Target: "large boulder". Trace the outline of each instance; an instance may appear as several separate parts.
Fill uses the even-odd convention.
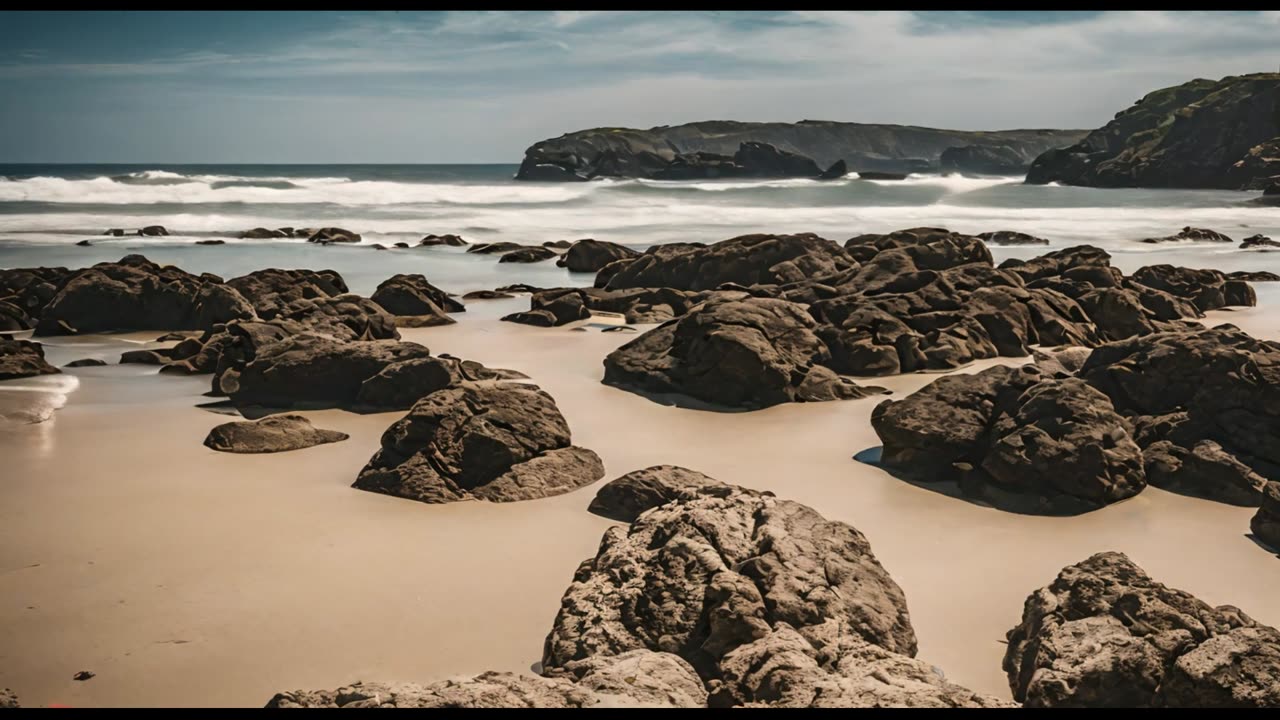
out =
[[[1280,482],[1268,482],[1264,489],[1262,501],[1257,512],[1251,520],[1250,528],[1255,538],[1269,546],[1276,552],[1280,552]]]
[[[407,414],[384,432],[380,449],[360,473],[353,487],[430,503],[441,503],[472,499],[505,502],[534,499],[568,492],[598,480],[605,472],[595,452],[572,445],[568,426],[551,396],[534,386],[519,384],[464,383],[425,395]]]
[[[23,378],[47,374],[56,374],[62,371],[45,361],[42,344],[24,340],[16,340],[0,333],[0,380]]]
[[[1026,601],[1021,622],[1007,633],[1008,644],[1003,665],[1015,698],[1029,707],[1139,708],[1144,707],[1186,707],[1209,708],[1274,707],[1280,704],[1280,632],[1256,622],[1233,606],[1212,607],[1186,592],[1158,583],[1120,552],[1105,552],[1064,569],[1052,584],[1031,594]]]
[[[728,408],[755,409],[792,401],[818,401],[864,397],[884,390],[860,387],[824,366],[831,355],[814,331],[815,322],[802,306],[782,300],[751,298],[742,300],[706,303],[679,319],[650,330],[612,352],[605,360],[605,383],[643,392],[681,395]]]
[[[639,256],[639,252],[631,248],[615,243],[586,239],[575,241],[557,262],[558,266],[567,268],[571,272],[595,273],[614,261],[634,258]]]
[[[348,434],[337,431],[315,428],[308,419],[300,415],[274,415],[255,421],[240,421],[221,424],[212,428],[204,442],[205,446],[218,451],[236,453],[270,453],[297,450],[348,439]]]
[[[748,286],[759,284],[780,284],[833,275],[855,268],[858,264],[835,243],[812,234],[786,235],[757,234],[738,237],[707,246],[686,245],[675,247],[655,246],[615,272],[605,286],[609,289],[648,287],[664,287],[685,290],[710,290],[726,283]]]
[[[463,304],[451,295],[433,285],[421,274],[398,274],[379,284],[370,298],[389,313],[398,317],[410,317],[418,319],[415,326],[430,326],[451,324],[455,321],[447,315],[451,312],[461,312],[465,310]]]
[[[171,266],[161,266],[138,255],[130,255],[115,263],[101,263],[72,275],[43,309],[36,331],[38,335],[55,335],[123,330],[153,330],[208,329],[216,324],[254,317],[254,311],[249,302],[233,288],[207,276],[195,276]]]
[[[404,684],[356,683],[330,691],[295,691],[276,694],[267,704],[268,708],[530,708],[705,707],[707,692],[688,664],[672,654],[639,650],[614,657],[587,660],[576,664],[553,677],[528,676],[504,672],[487,672],[471,678],[446,680],[428,685]]]
[[[253,307],[258,317],[264,320],[273,320],[295,302],[301,300],[313,300],[345,294],[350,291],[340,274],[331,270],[285,270],[272,268],[254,272],[228,280],[226,284],[239,292]]]
[[[1029,365],[1018,368],[996,367],[975,374],[944,377],[900,401],[885,401],[873,410],[871,424],[883,443],[881,464],[923,482],[955,481],[966,494],[1003,509],[1036,514],[1078,514],[1136,495],[1146,484],[1142,452],[1107,396],[1075,377],[1047,377],[1039,367]]]

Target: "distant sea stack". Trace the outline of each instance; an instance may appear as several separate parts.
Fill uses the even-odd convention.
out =
[[[1043,184],[1048,182],[1099,187],[1165,187],[1233,189],[1263,189],[1280,178],[1280,72],[1225,77],[1217,81],[1200,79],[1152,92],[1070,148],[1049,150],[1035,160],[1027,176],[1027,183]]]
[[[708,121],[647,129],[601,128],[585,130],[538,142],[528,149],[515,179],[535,181],[582,181],[602,177],[662,179],[693,179],[723,177],[810,177],[842,160],[850,170],[899,173],[939,171],[943,154],[952,149],[949,171],[1023,174],[1033,159],[1050,149],[1069,146],[1081,140],[1088,131],[1035,129],[986,132],[945,130],[908,126],[849,123],[807,120],[796,123],[756,123],[725,121]]]

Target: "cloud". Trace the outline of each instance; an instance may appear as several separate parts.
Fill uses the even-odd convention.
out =
[[[41,113],[79,109],[91,123],[94,109],[126,97],[137,114],[135,129],[141,144],[154,124],[176,121],[155,111],[183,103],[191,112],[230,118],[246,145],[283,129],[305,112],[341,112],[346,153],[415,161],[518,160],[522,148],[539,139],[587,126],[673,124],[700,119],[797,120],[804,118],[911,124],[968,129],[1023,127],[1096,127],[1149,90],[1197,78],[1277,69],[1280,58],[1274,39],[1280,13],[1200,12],[969,13],[861,12],[679,12],[563,11],[539,12],[360,13],[326,16],[327,25],[298,33],[282,25],[269,42],[237,42],[237,36],[199,37],[183,50],[150,50],[147,43],[122,41],[134,54],[97,61],[77,49],[23,45],[22,53],[0,57],[0,86],[27,117],[5,120],[3,128],[39,130]],[[313,142],[316,156],[291,159],[324,162],[333,150],[321,128],[295,128],[287,144],[293,153]],[[0,139],[0,160],[35,151],[29,137]],[[244,148],[206,146],[212,162]],[[235,135],[219,131],[219,142],[236,144]],[[56,127],[75,125],[63,116]]]

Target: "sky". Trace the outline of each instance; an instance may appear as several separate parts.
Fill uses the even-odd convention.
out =
[[[617,11],[241,12],[0,12],[0,163],[516,163],[536,140],[595,126],[648,127],[711,119],[763,121],[834,120],[977,129],[1098,127],[1149,91],[1189,80],[1280,69],[1280,12],[1093,11],[889,12],[738,11],[628,12]]]

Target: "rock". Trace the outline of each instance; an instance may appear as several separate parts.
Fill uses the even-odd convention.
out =
[[[283,228],[275,230],[271,230],[266,228],[258,227],[239,234],[241,239],[266,239],[287,238],[292,236],[292,228]]]
[[[355,405],[365,382],[394,364],[430,357],[428,349],[415,343],[386,340],[359,342],[344,342],[304,332],[258,348],[256,354],[244,367],[221,376],[218,383],[236,404],[286,408],[304,405],[323,407],[342,407]],[[407,400],[407,408],[417,397]]]
[[[89,240],[85,239],[77,242],[76,245],[82,247],[88,247],[93,245]]]
[[[369,299],[348,294],[331,297],[293,301],[277,316],[275,320],[292,322],[300,329],[342,340],[363,340],[398,339],[397,318],[389,314],[378,304]]]
[[[1256,234],[1243,240],[1240,245],[1240,249],[1280,247],[1280,243],[1266,236],[1260,234]]]
[[[637,650],[614,657],[582,661],[556,677],[536,677],[503,672],[487,672],[471,678],[448,680],[424,686],[411,684],[356,683],[331,691],[296,691],[276,694],[267,704],[267,708],[532,708],[705,707],[707,691],[689,666],[674,655]]]
[[[734,156],[734,162],[749,175],[759,177],[816,177],[822,174],[821,168],[810,158],[800,154],[783,150],[765,142],[742,142]]]
[[[719,665],[724,679],[712,681],[717,689],[709,699],[710,707],[878,708],[993,708],[1016,707],[1015,703],[979,694],[945,680],[940,671],[927,663],[855,638],[841,637],[837,644],[816,648],[786,623],[780,621],[772,634],[728,652]]]
[[[108,364],[105,361],[97,358],[86,358],[84,359],[80,359],[67,363],[64,367],[72,368],[104,366]]]
[[[274,268],[257,271],[228,280],[226,284],[233,288],[249,301],[259,318],[263,320],[273,320],[287,312],[291,305],[301,300],[312,300],[338,296],[349,292],[346,283],[337,272],[330,270],[313,271],[309,270],[283,270]]]
[[[437,245],[454,246],[463,246],[469,243],[459,236],[452,234],[439,235],[433,234],[428,234],[419,241],[418,246],[433,246]]]
[[[1271,481],[1264,488],[1261,503],[1257,512],[1251,520],[1250,528],[1255,538],[1269,546],[1276,552],[1280,552],[1280,482]]]
[[[500,263],[531,263],[544,261],[560,255],[550,248],[538,246],[522,248],[502,254],[498,261]]]
[[[109,229],[103,233],[104,236],[123,237],[125,234],[124,230],[119,228],[113,228]]]
[[[1049,245],[1048,240],[1017,231],[997,231],[993,232],[981,233],[976,236],[989,244],[1004,246]]]
[[[171,234],[162,226],[154,225],[144,227],[138,230],[136,234],[139,236],[155,237],[153,236],[167,236]]]
[[[465,293],[462,297],[465,300],[482,300],[505,299],[515,297],[508,293],[491,290],[477,290]]]
[[[1143,450],[1146,474],[1151,485],[1173,491],[1235,505],[1256,507],[1263,501],[1263,490],[1267,480],[1242,463],[1212,440],[1202,440],[1188,450],[1167,440],[1153,443]]]
[[[949,148],[943,151],[939,159],[940,168],[944,172],[962,172],[992,175],[1024,175],[1030,164],[1029,159],[1012,147],[995,145],[970,145]]]
[[[1215,310],[1227,306],[1226,289],[1227,280],[1221,272],[1214,270],[1200,270],[1161,264],[1139,268],[1132,276],[1133,280],[1148,286],[1191,301],[1201,311]]]
[[[370,299],[393,315],[400,316],[430,317],[436,319],[438,324],[449,324],[453,322],[446,313],[466,311],[464,305],[444,291],[434,286],[422,274],[398,274],[379,284]]]
[[[40,335],[56,335],[130,329],[141,330],[207,329],[216,324],[253,317],[253,308],[235,289],[171,266],[159,266],[138,255],[130,255],[115,263],[101,263],[73,274],[44,308],[36,332]]]
[[[1032,352],[1033,362],[1039,367],[1043,375],[1047,377],[1070,377],[1078,374],[1091,353],[1089,348],[1067,348],[1055,351],[1037,349]]]
[[[513,242],[502,241],[500,242],[474,244],[467,248],[466,252],[474,254],[502,254],[527,247]]]
[[[199,240],[194,243],[197,245],[211,246],[214,245],[222,245],[226,244],[224,240],[216,239],[209,239],[205,240]]]
[[[308,419],[300,415],[274,415],[256,421],[232,422],[215,426],[209,433],[204,442],[205,446],[217,451],[237,453],[270,453],[296,450],[349,439],[346,433],[315,428]]]
[[[89,671],[78,671],[72,679],[79,681],[85,681],[90,679],[96,676],[96,673]]]
[[[1158,583],[1120,552],[1105,552],[1064,569],[1053,583],[1027,597],[1021,623],[1007,633],[1008,646],[1003,664],[1015,698],[1029,707],[1201,707],[1273,707],[1280,703],[1280,685],[1274,681],[1280,671],[1280,632],[1259,624],[1232,606],[1211,607],[1188,593]]]
[[[1170,236],[1144,239],[1140,242],[1151,244],[1186,241],[1195,242],[1215,242],[1230,243],[1235,241],[1229,237],[1212,230],[1200,228],[1184,227],[1179,233]]]
[[[650,509],[628,527],[617,526],[607,529],[595,557],[582,563],[565,593],[544,648],[542,667],[555,669],[586,658],[616,655],[640,648],[679,654],[723,697],[741,699],[750,692],[725,671],[748,664],[733,662],[735,653],[757,641],[792,631],[812,653],[845,642],[863,641],[909,658],[916,653],[916,641],[902,591],[875,558],[864,536],[849,525],[827,520],[807,506],[736,487],[724,496],[703,496]]]
[[[48,374],[57,374],[62,371],[46,362],[42,344],[25,340],[16,340],[0,333],[0,380],[8,380]]]
[[[362,239],[361,235],[349,231],[342,228],[332,227],[326,227],[315,231],[307,238],[307,242],[327,244],[330,243],[359,243]]]
[[[157,349],[155,350],[137,350],[127,351],[121,354],[119,364],[125,364],[164,365],[172,359],[170,355],[171,350],[163,349]]]
[[[379,243],[374,243],[367,246],[371,249],[378,250],[389,250],[386,246]]]
[[[819,175],[817,179],[822,180],[832,180],[844,178],[849,172],[847,165],[843,159],[839,159],[834,162],[824,171]]]
[[[393,246],[397,249],[408,249],[410,246],[407,242],[396,242]]]
[[[964,493],[1002,509],[1034,514],[1067,515],[1090,511],[1135,495],[1146,486],[1142,452],[1107,397],[1078,378],[1046,378],[1035,365],[1017,368],[995,367],[975,374],[944,377],[900,401],[884,401],[873,410],[871,424],[883,443],[880,463],[926,482],[956,480]]]
[[[585,239],[574,242],[557,262],[557,266],[565,267],[571,272],[598,272],[611,262],[633,258],[639,256],[639,252],[625,246],[614,243],[598,241],[593,239]]]
[[[1248,282],[1280,282],[1280,276],[1275,273],[1267,271],[1234,271],[1236,272],[1227,273],[1226,277],[1230,279]]]
[[[704,304],[683,317],[642,334],[605,358],[604,383],[649,393],[675,393],[729,408],[754,409],[792,401],[814,401],[857,398],[884,392],[881,388],[860,387],[823,366],[831,354],[814,332],[815,323],[801,305],[780,300],[753,298],[743,300]]]
[[[757,235],[741,236],[708,246],[653,247],[616,272],[608,282],[607,289],[659,287],[698,291],[714,289],[726,283],[748,286],[759,284],[780,284],[835,274],[856,268],[857,263],[835,243],[811,234],[789,235]]]
[[[550,395],[531,385],[465,383],[428,394],[416,403],[406,416],[391,426],[382,436],[382,446],[361,472],[353,487],[430,503],[440,503],[474,499],[495,502],[526,500],[561,494],[597,481],[605,470],[594,452],[571,445],[568,427]]]
[[[1010,148],[1021,157],[1024,165],[1046,150],[1070,145],[1084,136],[1084,130],[1022,130],[981,133],[897,126],[805,120],[797,123],[758,123],[723,121],[709,121],[657,127],[646,130],[610,127],[578,131],[536,143],[527,149],[516,180],[579,181],[596,177],[653,177],[678,175],[672,168],[696,165],[699,153],[734,163],[734,167],[722,169],[738,173],[735,155],[745,143],[769,145],[774,152],[784,152],[812,159],[811,163],[791,169],[800,177],[817,177],[820,169],[842,161],[848,166],[872,171],[913,172],[936,170],[942,152],[956,146],[993,145]],[[746,153],[742,159],[749,165],[758,162],[754,156]]]
[[[502,317],[501,321],[511,322],[539,327],[554,327],[557,323],[557,317],[552,313],[545,310],[530,310],[532,311],[516,312]]]
[[[1257,146],[1280,137],[1280,120],[1273,111],[1280,92],[1280,72],[1225,77],[1217,81],[1199,79],[1150,93],[1074,146],[1049,150],[1034,160],[1025,179],[1032,184],[1056,183],[1102,187],[1167,187],[1236,189],[1262,177],[1253,173],[1275,174],[1268,163],[1249,160]]]
[[[645,511],[671,502],[689,500],[708,492],[723,491],[730,487],[701,473],[673,465],[659,465],[628,473],[605,484],[597,493],[588,508],[590,512],[615,520],[628,523],[632,522]]]
[[[13,691],[7,688],[0,689],[0,709],[11,708],[18,708],[20,707],[17,696]]]
[[[556,241],[546,241],[542,243],[543,247],[566,250],[574,244],[574,241],[564,240],[560,240]]]

